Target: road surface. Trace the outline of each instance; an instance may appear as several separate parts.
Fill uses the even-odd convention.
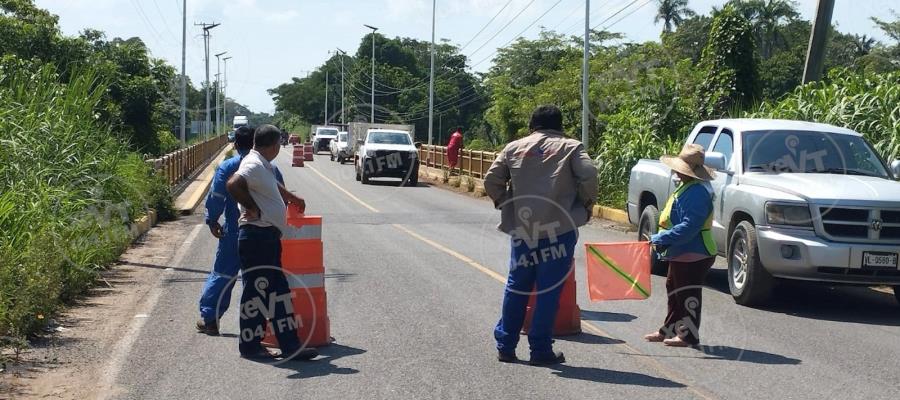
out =
[[[547,368],[497,363],[492,334],[499,312],[508,255],[508,239],[494,228],[500,216],[488,202],[422,183],[416,188],[398,187],[395,179],[364,186],[354,180],[353,167],[330,162],[324,154],[303,168],[290,168],[290,155],[284,150],[277,161],[285,175],[287,186],[306,198],[310,215],[322,215],[329,313],[335,344],[322,350],[319,360],[275,366],[239,359],[237,349],[237,289],[233,307],[223,319],[220,338],[195,333],[196,302],[214,254],[215,241],[198,216],[193,216],[198,225],[185,240],[154,296],[155,303],[112,356],[108,397],[126,399],[191,398],[268,399],[436,398],[543,399],[630,398],[635,399],[900,398],[900,310],[891,295],[864,288],[832,288],[791,284],[778,290],[776,304],[766,309],[744,308],[732,303],[721,266],[711,271],[704,294],[702,350],[666,347],[641,341],[641,336],[656,329],[664,316],[666,296],[663,277],[653,276],[653,294],[649,300],[590,303],[586,297],[583,242],[588,241],[625,241],[635,236],[594,222],[582,230],[576,257],[579,301],[585,333],[557,340],[556,347],[566,353],[568,363]],[[527,344],[524,336],[518,353],[527,359]]]

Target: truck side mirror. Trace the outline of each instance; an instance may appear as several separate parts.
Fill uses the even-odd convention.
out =
[[[890,166],[891,168],[892,173],[895,179],[900,179],[900,159],[897,159],[892,162]]]
[[[709,167],[717,171],[721,171],[726,169],[726,162],[725,157],[722,153],[716,152],[706,152],[705,157],[704,164]]]
[[[362,139],[357,139],[357,145],[364,145],[365,143],[366,142]]]
[[[422,142],[415,142],[414,145],[417,149],[421,149],[422,146]]]

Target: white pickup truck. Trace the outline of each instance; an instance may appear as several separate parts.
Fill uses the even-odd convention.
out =
[[[697,143],[707,149],[706,164],[719,171],[711,184],[715,192],[713,232],[721,256],[727,258],[729,287],[736,302],[743,305],[757,305],[765,302],[778,279],[794,279],[838,284],[881,285],[893,286],[895,295],[900,300],[900,184],[895,180],[900,174],[900,161],[896,160],[888,166],[858,132],[829,125],[787,120],[726,119],[703,122],[697,125],[687,139],[687,143]],[[646,240],[657,231],[659,211],[676,186],[670,169],[655,160],[642,160],[631,170],[627,208],[629,220],[638,227],[639,239]]]
[[[419,165],[418,154],[418,146],[413,141],[409,132],[395,129],[376,129],[367,129],[365,139],[359,139],[355,163],[356,169],[356,180],[365,184],[369,183],[370,178],[379,177],[390,177],[402,179],[401,185],[412,186],[417,186]]]

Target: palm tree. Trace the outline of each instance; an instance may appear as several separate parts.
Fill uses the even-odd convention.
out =
[[[763,59],[767,59],[771,57],[773,50],[784,39],[781,29],[786,23],[796,19],[799,15],[796,9],[797,3],[793,0],[746,0],[742,1],[732,0],[728,4],[733,4],[737,11],[750,21]]]
[[[673,27],[677,27],[679,25],[686,19],[696,14],[687,7],[688,0],[657,0],[659,6],[658,7],[657,14],[654,20],[655,24],[661,21],[663,22],[663,33],[670,33]]]

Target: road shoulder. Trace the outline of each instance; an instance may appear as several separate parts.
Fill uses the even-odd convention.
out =
[[[56,317],[45,336],[35,339],[0,376],[0,399],[7,395],[13,398],[52,398],[73,399],[96,398],[110,359],[136,319],[145,318],[141,314],[146,299],[164,277],[173,257],[179,248],[189,244],[184,240],[197,225],[196,217],[159,224],[138,240],[122,255],[117,265],[102,273],[102,279],[78,301]]]

